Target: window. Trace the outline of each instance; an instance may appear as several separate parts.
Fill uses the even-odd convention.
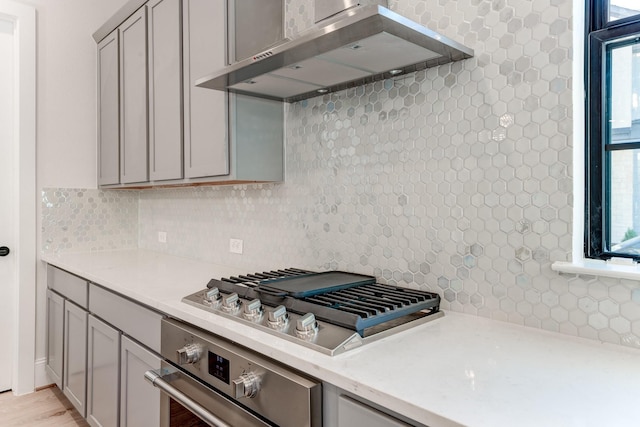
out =
[[[613,256],[640,259],[640,2],[636,0],[587,0],[587,40],[586,51],[587,61],[586,74],[587,100],[586,110],[587,142],[586,158],[585,257],[606,259]]]

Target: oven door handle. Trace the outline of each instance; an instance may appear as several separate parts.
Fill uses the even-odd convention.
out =
[[[174,387],[162,377],[162,370],[149,370],[144,373],[145,379],[155,387],[158,388],[196,415],[204,421],[214,427],[233,427],[211,413],[199,404]]]

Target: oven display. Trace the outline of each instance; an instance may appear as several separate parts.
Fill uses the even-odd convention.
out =
[[[208,363],[208,368],[209,374],[228,384],[230,383],[230,377],[229,360],[226,359],[212,352],[209,352]]]

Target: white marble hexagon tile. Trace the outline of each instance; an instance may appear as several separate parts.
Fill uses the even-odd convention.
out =
[[[571,250],[572,192],[572,95],[571,91],[572,5],[571,0],[428,0],[391,0],[391,8],[475,49],[475,58],[286,106],[286,183],[280,184],[143,191],[139,195],[139,247],[256,270],[293,265],[313,269],[336,268],[374,275],[388,283],[437,291],[443,298],[443,308],[587,338],[640,347],[640,285],[633,281],[559,275],[550,269],[552,261],[569,259]],[[299,32],[311,19],[310,0],[287,0],[288,8],[302,12],[288,20],[288,31]],[[229,238],[244,239],[244,255],[229,254]],[[157,243],[159,230],[168,232],[168,244]]]

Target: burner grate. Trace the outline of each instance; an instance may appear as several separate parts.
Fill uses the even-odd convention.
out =
[[[330,316],[330,310],[352,314],[356,316],[353,326],[361,335],[365,329],[400,317],[412,313],[423,310],[438,311],[440,299],[438,295],[434,293],[378,284],[364,285],[353,288],[331,292],[316,296],[303,298],[302,301],[318,305],[327,310],[327,316]],[[324,313],[316,316],[324,317]]]
[[[368,283],[342,289],[322,291],[308,296],[296,296],[270,287],[270,285],[279,281],[297,277],[320,275],[310,271],[294,268],[242,275],[210,281],[208,287],[216,286],[223,292],[236,292],[242,297],[249,299],[257,298],[272,306],[283,305],[289,310],[301,315],[312,313],[320,320],[351,329],[364,337],[366,332],[383,324],[419,313],[430,315],[439,312],[440,296],[435,293],[375,283]]]
[[[304,270],[295,268],[285,268],[287,269],[274,270],[266,272],[241,275],[220,279],[223,281],[236,284],[240,284],[252,287],[260,285],[263,281],[271,281],[279,279],[283,279],[314,274],[314,272]]]

